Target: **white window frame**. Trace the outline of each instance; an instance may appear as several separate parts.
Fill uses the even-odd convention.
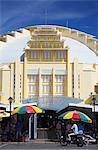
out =
[[[55,76],[56,82],[57,83],[63,83],[64,82],[65,76],[63,75],[57,75]]]
[[[47,94],[51,93],[52,89],[53,88],[49,85],[43,85],[42,88],[42,92],[43,94]]]
[[[29,82],[30,82],[34,83],[38,81],[38,76],[36,75],[30,75],[28,76]]]
[[[36,93],[38,91],[38,87],[35,85],[29,85],[29,93]]]
[[[56,85],[56,93],[59,93],[60,94],[64,93],[64,85]]]
[[[45,59],[51,59],[52,57],[52,52],[42,52],[42,58]]]
[[[48,83],[52,81],[52,76],[48,75],[42,75],[42,82],[44,83]]]
[[[64,59],[65,57],[65,53],[61,51],[57,51],[56,54],[56,58],[59,59]]]
[[[29,57],[34,59],[38,59],[38,52],[32,51],[29,52]]]

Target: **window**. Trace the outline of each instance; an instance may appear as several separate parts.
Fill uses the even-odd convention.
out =
[[[74,91],[72,94],[72,95],[74,99]]]
[[[34,93],[38,91],[37,86],[33,85],[29,85],[29,93]]]
[[[29,57],[34,59],[38,59],[38,52],[36,52],[30,51],[29,53]]]
[[[21,91],[20,93],[20,100],[21,98]]]
[[[56,93],[63,93],[64,91],[64,86],[62,85],[56,85]]]
[[[66,76],[62,75],[58,75],[57,74],[56,79],[57,84],[59,82],[63,83],[64,81],[64,77]]]
[[[21,74],[20,76],[20,89],[21,87]]]
[[[80,93],[78,93],[79,95],[79,99],[80,97]]]
[[[52,91],[52,87],[48,85],[43,85],[42,87],[42,91],[43,93],[47,93],[47,94],[51,92]]]
[[[52,53],[50,52],[42,52],[42,58],[44,59],[48,59],[52,58]]]
[[[52,76],[47,75],[43,75],[42,78],[42,82],[51,82],[51,80]]]
[[[78,88],[80,88],[80,75],[78,75]]]
[[[37,82],[38,80],[38,76],[34,75],[29,75],[29,82]]]
[[[56,58],[59,59],[63,58],[64,60],[65,56],[64,52],[62,52],[58,51],[57,53],[56,51]]]
[[[74,75],[72,75],[72,89],[74,89]]]

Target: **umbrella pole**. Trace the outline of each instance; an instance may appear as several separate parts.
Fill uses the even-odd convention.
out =
[[[32,137],[32,128],[34,128],[33,133],[34,131],[34,139],[38,138],[37,137],[37,114],[31,114],[29,118],[29,139],[33,138]],[[33,127],[32,124],[32,119],[33,121]]]
[[[34,119],[34,139],[37,139],[37,114],[35,114],[33,115]]]
[[[32,114],[31,114],[29,118],[29,139],[31,139],[31,126]]]

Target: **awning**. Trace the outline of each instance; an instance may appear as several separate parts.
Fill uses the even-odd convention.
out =
[[[30,99],[24,99],[23,101],[24,103],[29,102],[27,103],[36,102],[37,104],[37,106],[45,110],[50,110],[59,111],[65,108],[70,104],[68,103],[72,103],[77,104],[83,101],[83,100],[75,98],[62,96],[51,96],[37,97],[34,96],[34,99],[33,97]]]
[[[92,112],[94,112],[94,106],[93,105],[85,104],[79,104],[75,105],[74,103],[71,103],[67,106],[72,106],[76,107],[74,106],[84,108],[92,109]],[[98,105],[95,105],[95,112],[98,112]]]

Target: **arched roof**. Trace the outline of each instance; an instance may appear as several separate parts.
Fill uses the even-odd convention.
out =
[[[23,54],[23,50],[25,47],[27,42],[30,38],[30,32],[40,27],[51,27],[55,28],[61,32],[62,32],[63,37],[66,37],[65,42],[69,47],[72,52],[73,50],[73,48],[70,43],[72,42],[76,43],[76,47],[78,45],[77,53],[81,50],[79,49],[83,49],[82,53],[80,54],[79,55],[79,56],[83,53],[88,51],[93,52],[92,54],[94,55],[94,53],[96,54],[96,60],[98,57],[98,40],[93,36],[80,31],[65,27],[61,26],[49,25],[40,25],[36,26],[32,26],[21,29],[11,32],[5,34],[0,36],[0,55],[4,55],[5,58],[11,61],[15,59],[16,56],[21,56],[22,52]],[[10,59],[10,55],[8,55],[7,51],[8,51],[10,50],[13,59]],[[15,52],[15,57],[13,56],[14,54]],[[1,60],[0,64],[2,62]],[[8,62],[7,60],[6,62]],[[83,62],[85,62],[84,60]],[[95,63],[94,61],[93,63]],[[79,46],[80,45],[82,46]]]
[[[64,37],[68,37],[76,40],[84,44],[88,47],[97,55],[98,55],[98,39],[95,38],[95,36],[88,34],[84,32],[83,32],[73,29],[61,26],[49,25],[37,25],[39,26],[34,26],[26,27],[25,29],[32,31],[33,29],[37,29],[36,28],[41,26],[41,27],[45,26],[48,27],[52,27],[57,29],[61,32],[62,32]]]

